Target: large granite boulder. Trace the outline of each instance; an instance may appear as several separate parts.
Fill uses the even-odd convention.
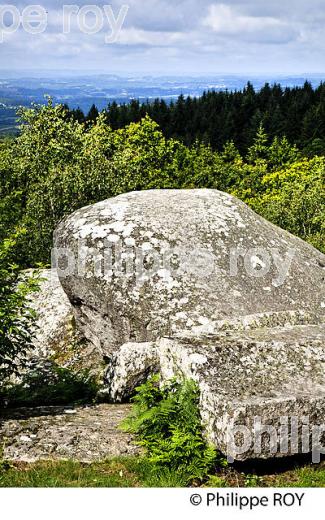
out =
[[[315,322],[325,311],[325,257],[309,245],[258,216],[243,203],[230,195],[214,190],[155,190],[123,195],[79,210],[63,221],[55,232],[55,244],[60,280],[73,306],[78,323],[85,337],[108,356],[123,344],[130,341],[143,342],[182,332],[209,333],[225,328],[255,327],[259,324],[270,326],[285,323]]]
[[[160,372],[164,380],[173,377],[190,377],[198,383],[200,390],[200,409],[207,436],[219,449],[236,459],[256,457],[284,456],[311,448],[289,431],[290,442],[297,444],[285,450],[282,443],[277,450],[269,449],[267,438],[260,439],[260,448],[239,449],[234,438],[229,442],[229,423],[233,431],[241,427],[256,434],[256,418],[263,424],[274,428],[277,436],[283,431],[283,417],[309,418],[308,429],[297,425],[298,433],[304,431],[309,439],[313,428],[325,423],[325,335],[324,326],[325,304],[325,256],[306,243],[264,220],[236,198],[216,190],[164,190],[127,194],[81,209],[63,221],[55,232],[55,258],[61,283],[71,302],[79,330],[101,355],[107,366],[105,375],[106,393],[112,401],[123,401],[131,396],[136,386],[152,373]]]

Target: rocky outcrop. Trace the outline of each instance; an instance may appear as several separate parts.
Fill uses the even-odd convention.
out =
[[[130,397],[136,386],[154,372],[160,372],[163,378],[189,377],[197,381],[200,391],[200,410],[207,437],[218,449],[239,460],[255,457],[285,456],[312,448],[310,444],[313,428],[325,423],[325,282],[325,256],[304,242],[264,220],[234,197],[214,190],[164,190],[127,194],[79,210],[61,223],[55,234],[56,260],[61,283],[71,302],[79,330],[106,364],[106,393],[113,401],[123,401]],[[308,425],[296,425],[297,435],[289,429],[287,436],[288,446],[279,437],[285,429],[282,418],[302,420],[308,419]],[[237,446],[243,428],[253,443],[244,450]],[[270,427],[277,438],[277,450],[272,444],[272,435]],[[255,440],[263,425],[268,431]]]
[[[62,222],[54,234],[60,280],[73,306],[78,325],[86,338],[107,357],[128,341],[144,342],[186,331],[194,333],[211,333],[221,329],[255,327],[261,325],[272,326],[280,324],[314,322],[325,312],[325,257],[306,243],[262,219],[236,198],[216,190],[156,190],[123,195],[79,210]]]

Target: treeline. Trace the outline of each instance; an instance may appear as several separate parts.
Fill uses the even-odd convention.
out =
[[[245,154],[252,143],[261,123],[271,140],[277,136],[286,136],[291,144],[296,144],[308,157],[325,154],[325,82],[316,89],[307,81],[303,87],[283,88],[278,84],[267,84],[257,92],[249,82],[244,90],[232,92],[225,91],[217,92],[205,92],[200,98],[180,96],[176,102],[167,103],[160,99],[144,103],[134,100],[127,104],[119,105],[115,102],[109,104],[105,112],[107,124],[114,130],[123,128],[132,122],[139,122],[146,114],[158,124],[167,138],[175,138],[190,146],[197,141],[211,145],[214,150],[220,150],[229,141],[233,141],[240,152]],[[77,122],[94,122],[99,114],[94,104],[86,116],[80,109],[70,111]]]
[[[16,139],[0,141],[0,258],[2,243],[8,239],[15,242],[13,257],[22,269],[49,262],[53,231],[63,217],[82,207],[125,192],[153,189],[174,188],[213,188],[234,194],[267,219],[325,251],[325,157],[307,158],[284,137],[271,139],[260,126],[246,154],[241,154],[232,142],[227,143],[221,151],[214,151],[211,146],[197,142],[189,147],[179,140],[165,137],[159,126],[147,116],[137,123],[133,123],[115,131],[107,124],[106,115],[102,113],[92,125],[74,121],[64,107],[52,104],[50,100],[48,105],[21,110],[22,125],[20,134]]]

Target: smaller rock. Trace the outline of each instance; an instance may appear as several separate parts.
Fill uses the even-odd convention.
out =
[[[100,381],[104,363],[102,353],[84,340],[77,328],[73,308],[60,283],[55,269],[44,269],[39,272],[40,283],[39,290],[30,296],[31,307],[36,311],[37,318],[34,331],[33,348],[28,352],[27,364],[13,380],[13,384],[22,383],[26,388],[31,382],[34,387],[38,380],[42,385],[54,385],[58,382],[59,374],[58,369],[65,369],[74,374],[80,374],[80,372],[86,372]],[[27,277],[32,271],[26,271]]]
[[[59,406],[5,410],[1,410],[0,421],[0,439],[5,439],[3,457],[7,461],[31,463],[40,460],[74,460],[87,463],[105,459],[112,456],[131,455],[139,454],[142,450],[135,444],[131,435],[123,432],[118,428],[120,423],[129,414],[131,409],[129,405],[112,405],[103,404],[92,406],[79,406],[72,410]]]

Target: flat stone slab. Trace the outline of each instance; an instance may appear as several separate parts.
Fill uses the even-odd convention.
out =
[[[83,462],[89,462],[101,460],[111,456],[134,455],[140,452],[139,448],[135,445],[131,436],[119,430],[118,426],[130,411],[130,405],[115,405],[101,404],[94,406],[64,407],[58,406],[50,407],[28,408],[2,411],[0,418],[0,445],[4,447],[3,459],[11,461],[32,462],[40,460],[62,460],[71,459]]]
[[[173,378],[190,378],[196,381],[200,390],[200,411],[207,438],[223,453],[237,460],[294,455],[303,451],[302,425],[305,424],[304,434],[309,443],[312,428],[325,423],[325,324],[291,326],[243,331],[236,333],[230,331],[211,335],[185,336],[172,339],[165,338],[151,343],[123,345],[116,355],[107,373],[108,391],[112,400],[121,401],[130,395],[135,386],[148,376],[148,372],[160,372],[164,381]],[[270,441],[265,434],[261,439],[261,447],[256,446],[257,437],[256,424],[257,419],[263,426],[272,426],[277,437],[277,452],[271,451]],[[238,432],[238,427],[243,428],[251,438],[251,445],[242,454],[240,448],[229,435]],[[286,449],[280,446],[280,432],[285,417],[288,421],[289,431],[287,435],[288,445]],[[294,420],[298,421],[297,438],[293,438],[291,427]],[[305,452],[311,451],[311,447],[305,447]]]

